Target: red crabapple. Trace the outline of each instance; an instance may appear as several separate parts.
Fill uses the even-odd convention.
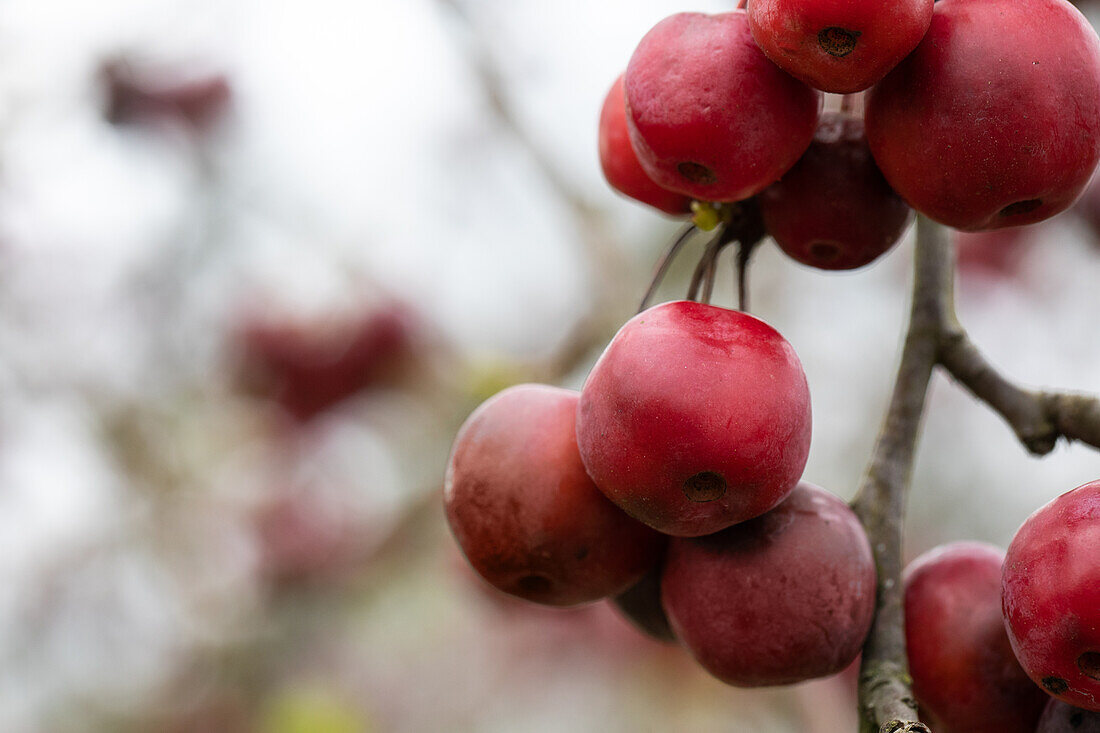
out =
[[[1092,712],[1073,707],[1059,700],[1050,699],[1034,733],[1100,733],[1100,712]]]
[[[626,516],[603,496],[587,475],[578,454],[574,429],[578,394],[574,391],[540,385],[522,385],[508,388],[481,405],[464,423],[456,437],[446,474],[444,496],[447,519],[458,544],[476,571],[496,588],[528,600],[549,605],[566,606],[592,601],[622,592],[640,579],[659,559],[665,538]]]
[[[748,16],[754,39],[769,58],[787,72],[822,91],[837,93],[851,93],[866,89],[879,80],[915,48],[927,30],[933,13],[933,0],[757,0],[748,4]]]
[[[353,316],[337,315],[311,321],[296,321],[288,318],[268,316],[247,317],[237,337],[241,363],[241,380],[248,391],[268,397],[299,421],[306,421],[362,390],[380,384],[394,382],[407,373],[417,354],[420,324],[416,315],[404,304],[392,301]]]
[[[227,79],[223,74],[194,72],[186,69],[155,69],[138,65],[127,59],[117,58],[105,61],[100,70],[100,77],[105,89],[105,117],[112,124],[182,123],[198,133],[207,130],[223,117],[231,100],[231,90]]]
[[[1015,654],[1030,677],[1053,696],[1074,706],[1100,712],[1100,536],[1100,481],[1093,481],[1064,494],[1039,509],[1024,522],[1009,546],[1002,575],[1002,601],[1007,631]]]
[[[672,215],[683,215],[690,212],[691,198],[669,191],[656,184],[642,168],[630,141],[627,123],[623,79],[621,75],[615,82],[605,99],[599,122],[599,154],[602,171],[609,184],[620,193]]]
[[[1064,0],[942,0],[936,3],[930,29],[919,47],[868,93],[865,130],[875,157],[887,180],[912,207],[953,228],[972,231],[1039,222],[1069,207],[1084,190],[1100,157],[1100,41],[1081,13]]]
[[[624,78],[631,139],[643,168],[658,185],[702,201],[736,201],[748,198],[776,180],[794,164],[812,141],[821,95],[769,62],[752,39],[744,10],[720,14],[682,13],[667,17],[648,32],[634,52]]]
[[[904,597],[906,646],[914,693],[924,711],[933,715],[935,733],[1032,733],[1048,697],[1028,677],[1013,654],[1005,629],[1001,611],[1000,578],[1004,553],[996,547],[976,542],[957,542],[925,552],[906,568]]]
[[[825,270],[848,270],[867,265],[889,250],[901,237],[910,218],[910,209],[888,184],[875,164],[867,144],[862,120],[851,115],[830,112],[822,115],[812,144],[796,165],[779,180],[763,191],[758,198],[766,229],[783,251],[798,262]]]
[[[662,582],[662,596],[673,630],[705,669],[727,683],[745,687],[788,684],[840,672],[856,658],[868,632],[874,611],[877,575],[868,539],[855,514],[838,497],[802,481],[784,502],[770,512],[707,537],[672,539],[669,545]]]
[[[810,396],[802,365],[790,344],[768,324],[746,313],[688,301],[661,303],[635,316],[620,329],[593,368],[583,388],[577,415],[577,440],[584,465],[600,490],[631,516],[664,533],[681,536],[707,535],[764,513],[783,500],[799,480],[807,459],[811,432]]]

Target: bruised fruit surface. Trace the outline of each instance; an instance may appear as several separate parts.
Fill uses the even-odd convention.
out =
[[[574,434],[577,392],[540,385],[520,385],[503,391],[479,407],[466,421],[456,437],[447,471],[444,494],[446,514],[454,536],[473,567],[494,586],[513,595],[544,604],[564,606],[588,602],[622,592],[641,578],[658,561],[665,539],[622,513],[596,489],[581,463]]]
[[[886,179],[912,207],[938,221],[961,230],[982,230],[1039,222],[1071,206],[1084,189],[1100,157],[1100,41],[1081,13],[1064,0],[939,0],[928,32],[919,47],[869,92],[865,117],[869,144]]]
[[[691,199],[681,194],[669,191],[656,184],[643,169],[631,144],[627,124],[623,80],[621,75],[616,81],[606,97],[600,118],[598,145],[602,171],[609,184],[620,193],[671,215],[686,215],[690,210]]]
[[[874,161],[866,141],[862,119],[843,113],[827,113],[822,116],[812,144],[796,165],[779,181],[759,195],[760,209],[768,232],[787,255],[801,263],[824,270],[847,270],[865,266],[886,252],[897,243],[909,222],[911,210],[886,182]]]
[[[791,345],[772,327],[749,314],[694,302],[680,301],[657,305],[632,318],[622,327],[593,368],[583,388],[577,416],[577,441],[586,468],[600,490],[630,515],[667,535],[702,536],[762,514],[783,500],[799,480],[807,459],[811,432],[810,396],[803,369]]]
[[[1016,656],[1031,678],[1051,695],[1074,706],[1100,712],[1100,536],[1100,481],[1093,481],[1064,494],[1039,509],[1024,522],[1008,548],[1002,576],[1002,598],[1006,627]]]
[[[721,14],[681,13],[662,20],[642,40],[630,60],[624,79],[631,139],[644,170],[661,186],[704,201],[738,201],[754,195],[781,176],[797,161],[812,139],[820,104],[820,95],[770,62],[752,40],[744,10]]]
[[[957,542],[928,551],[912,562],[904,573],[907,654],[914,692],[924,711],[934,716],[936,733],[1032,733],[1048,697],[1026,675],[1013,653],[1005,629],[1001,611],[1000,582],[1003,553],[997,547],[975,542]]]
[[[782,504],[762,516],[707,537],[673,539],[669,545],[662,582],[663,602],[675,633],[708,672],[730,684],[747,687],[789,684],[840,672],[856,658],[868,632],[875,604],[876,572],[867,537],[855,514],[838,497],[803,481]]]

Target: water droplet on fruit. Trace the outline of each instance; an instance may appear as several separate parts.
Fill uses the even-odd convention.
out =
[[[833,57],[843,57],[849,54],[855,49],[860,32],[852,31],[838,27],[829,27],[819,31],[818,38],[819,44],[824,51]]]
[[[711,472],[699,472],[685,481],[683,488],[686,497],[691,501],[698,503],[713,501],[721,497],[725,494],[727,486],[725,479],[717,473]]]

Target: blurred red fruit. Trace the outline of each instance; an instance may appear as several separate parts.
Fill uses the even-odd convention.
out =
[[[260,317],[247,319],[238,337],[243,382],[247,391],[270,398],[299,421],[305,421],[366,388],[395,383],[412,365],[415,352],[416,318],[408,308],[399,303],[392,302],[354,317],[332,317],[308,322]]]
[[[104,63],[99,73],[106,94],[104,115],[111,124],[150,124],[160,122],[182,123],[198,131],[206,130],[222,118],[228,107],[231,97],[229,82],[224,75],[216,73],[190,73],[176,69],[156,69],[140,66],[128,60],[115,58]]]
[[[954,232],[953,237],[956,245],[958,268],[964,275],[971,274],[993,278],[1010,278],[1018,274],[1029,251],[1035,243],[1034,227],[1015,227],[978,232]]]
[[[360,520],[350,514],[337,502],[322,493],[301,489],[279,489],[258,508],[254,521],[260,548],[261,573],[265,579],[280,585],[295,585],[334,578],[352,569],[370,544],[369,532],[365,532]]]

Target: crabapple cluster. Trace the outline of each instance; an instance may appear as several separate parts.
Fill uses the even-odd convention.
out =
[[[854,660],[869,629],[874,607],[876,574],[868,539],[851,509],[821,488],[800,481],[809,450],[811,415],[809,392],[801,364],[791,345],[774,328],[746,313],[690,301],[674,301],[647,309],[623,325],[593,368],[580,393],[535,384],[509,388],[476,409],[457,434],[445,482],[445,509],[454,535],[473,567],[497,588],[529,600],[560,606],[614,596],[615,604],[654,637],[681,640],[702,665],[721,680],[741,686],[786,684],[839,672]]]
[[[673,215],[756,197],[763,212],[766,229],[782,250],[799,262],[824,269],[854,269],[868,264],[888,250],[904,233],[910,207],[941,223],[970,232],[1039,222],[1069,207],[1082,193],[1100,159],[1100,40],[1081,14],[1065,0],[924,0],[831,2],[826,0],[751,0],[745,9],[718,14],[680,13],[659,22],[642,40],[606,99],[599,129],[600,159],[610,185],[621,193]],[[821,113],[822,92],[846,94],[840,110]]]
[[[794,348],[772,327],[750,314],[695,301],[699,276],[712,283],[718,247],[737,240],[744,254],[766,234],[792,259],[825,270],[855,269],[873,262],[898,242],[915,211],[960,230],[988,230],[1037,222],[1066,209],[1082,193],[1100,158],[1100,40],[1067,0],[749,0],[748,8],[719,14],[679,13],[661,21],[643,38],[604,102],[599,121],[599,158],[606,178],[617,191],[672,216],[693,216],[696,229],[721,228],[698,267],[689,298],[644,309],[620,327],[578,392],[537,385],[511,387],[479,407],[458,431],[448,467],[443,498],[452,532],[472,566],[497,589],[540,603],[565,606],[608,598],[643,630],[659,639],[678,640],[715,677],[739,687],[787,684],[839,672],[857,657],[875,615],[876,569],[868,538],[851,508],[803,478],[812,435],[808,384]],[[971,542],[945,547],[917,559],[905,575],[906,634],[915,695],[938,733],[1028,733],[1077,727],[1100,706],[1100,492],[1100,481],[1067,494],[1029,519],[1007,552]],[[1076,708],[1046,707],[1051,695]],[[833,106],[821,93],[848,95]]]
[[[936,733],[1053,733],[1057,731],[1100,731],[1100,536],[1100,480],[1070,491],[1038,510],[1022,525],[1006,552],[982,543],[960,542],[937,548],[917,558],[905,571],[906,644],[914,694],[920,703],[924,721],[933,723]]]

